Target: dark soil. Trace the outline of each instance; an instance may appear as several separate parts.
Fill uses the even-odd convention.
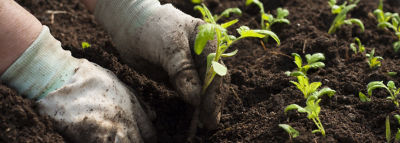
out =
[[[275,13],[275,9],[279,7],[287,8],[290,12],[289,18],[291,25],[275,24],[272,29],[281,39],[282,45],[277,48],[273,42],[266,44],[267,50],[262,47],[259,40],[249,39],[238,43],[233,47],[239,49],[239,55],[225,60],[231,74],[231,81],[228,100],[224,109],[219,129],[212,131],[202,131],[198,132],[199,142],[290,142],[288,134],[277,126],[281,123],[286,123],[299,130],[301,135],[292,141],[297,142],[385,142],[385,116],[400,113],[390,101],[386,100],[387,93],[383,90],[377,90],[372,97],[372,102],[364,103],[360,102],[358,95],[359,90],[366,93],[366,85],[371,81],[386,81],[393,80],[400,86],[400,76],[391,77],[386,74],[390,71],[400,72],[399,55],[393,52],[392,43],[397,40],[393,33],[385,30],[377,29],[377,23],[371,12],[377,8],[378,0],[362,0],[357,7],[350,12],[351,17],[358,18],[364,22],[366,30],[362,33],[357,26],[344,26],[332,35],[326,34],[334,18],[330,11],[326,0],[263,0],[266,10]],[[153,124],[157,127],[159,142],[183,142],[185,138],[191,116],[192,108],[179,99],[177,94],[168,82],[168,78],[164,75],[154,74],[155,69],[150,70],[137,67],[129,67],[121,62],[108,35],[96,23],[92,15],[76,0],[16,0],[31,12],[44,24],[49,26],[53,35],[62,42],[64,48],[72,51],[73,56],[87,59],[113,71],[121,80],[134,89],[139,97],[147,103],[156,112],[157,117]],[[56,132],[52,121],[48,117],[38,116],[34,102],[20,97],[12,90],[0,85],[0,142],[61,142],[66,140]],[[304,106],[305,100],[298,89],[288,81],[296,79],[286,76],[283,72],[295,69],[295,65],[289,55],[294,52],[304,55],[319,52],[324,53],[326,57],[325,63],[326,67],[322,69],[309,71],[310,81],[320,81],[323,85],[338,91],[332,98],[322,97],[320,117],[327,133],[326,137],[310,132],[317,128],[305,115],[292,111],[285,115],[283,110],[287,105],[295,103]],[[209,0],[207,4],[212,12],[219,13],[229,7],[238,7],[244,11],[243,16],[234,18],[239,18],[240,22],[232,30],[240,25],[246,25],[252,28],[260,28],[258,8],[254,6],[244,6],[244,0]],[[359,37],[366,47],[368,52],[375,48],[376,54],[384,58],[382,66],[374,71],[369,68],[364,55],[354,55],[349,46],[354,37]],[[196,17],[201,16],[193,10],[193,6],[189,0],[160,0],[164,3],[170,2],[183,11]],[[384,10],[394,12],[400,12],[400,2],[396,0],[386,0]],[[55,15],[55,22],[50,24],[50,15],[46,14],[45,10],[64,10],[68,13]],[[84,50],[79,47],[83,40],[91,43],[92,47]],[[392,116],[392,132],[400,127]]]

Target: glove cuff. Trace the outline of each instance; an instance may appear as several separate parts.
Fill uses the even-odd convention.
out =
[[[52,36],[48,27],[47,26],[43,26],[42,30],[38,37],[22,55],[12,64],[0,78],[2,82],[15,89],[21,94],[31,99],[40,99],[44,97],[49,93],[59,88],[67,82],[71,78],[74,73],[74,71],[78,64],[79,60],[72,57],[70,52],[62,49],[61,43]]]

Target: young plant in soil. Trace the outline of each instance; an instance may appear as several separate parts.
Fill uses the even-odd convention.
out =
[[[300,55],[296,53],[292,53],[292,56],[294,56],[294,62],[297,66],[297,71],[289,72],[291,71],[286,71],[285,74],[289,76],[306,76],[309,69],[314,69],[321,68],[325,67],[325,64],[322,62],[320,61],[325,60],[325,56],[321,53],[316,53],[312,55],[308,54],[304,57],[306,57],[307,64],[303,66],[302,59]]]
[[[389,81],[386,86],[383,82],[384,81],[371,81],[367,86],[368,96],[371,97],[372,95],[373,90],[379,88],[383,88],[387,90],[389,93],[391,95],[386,98],[389,99],[395,104],[398,109],[399,106],[398,97],[400,90],[400,88],[396,88],[395,83],[393,81]]]
[[[387,143],[391,143],[390,142],[392,139],[391,134],[390,121],[390,117],[388,116],[387,115],[385,123],[386,131],[386,137]],[[394,141],[396,143],[400,141],[400,128],[398,128],[395,136]],[[400,125],[400,115],[396,115],[398,114],[394,115],[394,116],[397,120]]]
[[[213,16],[207,7],[203,3],[202,6],[196,6],[194,9],[200,11],[206,24],[198,26],[198,32],[196,36],[194,46],[194,50],[197,55],[200,55],[205,47],[208,41],[216,39],[217,43],[217,47],[215,53],[210,53],[207,57],[207,68],[204,81],[201,92],[201,97],[205,97],[204,96],[208,87],[212,82],[216,75],[223,76],[227,75],[227,68],[223,64],[219,63],[223,57],[230,57],[235,55],[238,50],[227,53],[226,52],[233,44],[242,39],[251,37],[256,38],[263,38],[266,36],[271,36],[280,46],[280,40],[276,34],[269,30],[253,30],[246,26],[242,26],[236,30],[240,35],[238,38],[232,35],[228,34],[227,28],[234,24],[238,22],[238,19],[233,20],[222,24],[218,24],[217,20],[225,15],[225,17],[229,16],[229,13],[237,13],[239,9],[227,9],[220,15]],[[192,121],[191,128],[189,132],[189,139],[195,135],[198,119],[199,109],[197,106]]]
[[[398,52],[400,48],[400,23],[399,25],[400,19],[399,14],[397,13],[384,12],[383,9],[383,1],[381,0],[379,5],[378,8],[379,9],[374,10],[374,13],[377,18],[378,22],[378,28],[385,29],[392,29],[397,37],[399,41],[393,43],[393,47],[395,52]]]
[[[375,52],[375,49],[374,49],[368,54],[366,54],[366,56],[368,59],[368,61],[367,62],[370,68],[370,69],[374,69],[381,66],[381,61],[379,60],[383,60],[383,58],[379,56],[374,56]]]
[[[251,5],[249,4],[254,4],[258,6],[260,10],[261,18],[261,29],[267,30],[271,30],[271,26],[276,23],[283,23],[290,24],[290,21],[287,19],[285,18],[289,15],[289,11],[286,9],[281,8],[277,8],[276,12],[277,12],[276,16],[275,18],[272,14],[266,13],[265,12],[264,8],[263,3],[258,0],[246,0],[246,6]],[[265,43],[267,42],[269,37],[267,36],[263,39]]]
[[[279,127],[283,129],[289,134],[290,140],[291,142],[293,137],[294,138],[295,138],[301,134],[295,129],[289,125],[287,124],[279,124]]]
[[[356,7],[359,0],[350,0],[346,1],[341,5],[336,5],[336,0],[329,0],[329,2],[328,3],[331,8],[331,13],[333,14],[337,14],[337,15],[332,23],[330,28],[329,29],[328,33],[331,34],[335,33],[337,29],[341,27],[344,24],[350,25],[354,24],[358,25],[361,29],[363,32],[364,30],[364,26],[363,22],[359,19],[355,18],[351,18],[347,19],[347,13],[351,10]],[[346,4],[350,3],[349,4],[349,5]]]
[[[81,45],[82,49],[85,49],[91,47],[91,45],[87,42],[82,42]]]
[[[296,110],[301,113],[307,113],[307,118],[313,121],[314,123],[318,128],[318,129],[312,131],[312,133],[321,133],[324,137],[325,135],[325,131],[323,126],[319,117],[319,114],[321,110],[321,106],[320,108],[319,103],[321,101],[320,97],[324,95],[328,95],[330,97],[334,95],[335,93],[335,91],[333,90],[329,91],[325,91],[319,90],[321,91],[316,92],[307,98],[306,105],[306,107],[302,107],[296,104],[292,104],[287,106],[284,111],[285,113],[290,110]]]
[[[317,92],[316,92],[319,87],[321,86],[321,82],[312,82],[310,85],[308,77],[303,76],[297,76],[298,82],[293,81],[289,81],[292,83],[301,91],[306,99],[312,94],[317,94],[321,93],[328,94],[334,94],[334,90],[333,90],[329,88],[324,88]]]
[[[362,44],[359,38],[357,37],[355,37],[354,42],[355,43],[351,43],[350,46],[350,47],[357,56],[357,53],[363,53],[365,50],[365,46],[363,45]],[[358,49],[357,51],[357,47],[358,45]]]

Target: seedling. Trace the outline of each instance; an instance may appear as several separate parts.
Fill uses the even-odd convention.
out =
[[[321,53],[316,53],[312,55],[308,54],[304,57],[306,57],[307,64],[303,66],[302,59],[300,55],[296,53],[292,53],[292,56],[294,56],[294,62],[297,66],[298,67],[297,71],[289,72],[291,71],[284,72],[289,76],[301,76],[299,75],[305,76],[307,75],[307,71],[310,69],[314,69],[321,68],[325,67],[325,64],[322,62],[320,61],[325,60],[325,56]]]
[[[204,6],[206,5],[196,5],[193,9],[199,11],[202,15],[204,21],[208,23],[213,23],[213,22],[217,23],[221,18],[226,17],[226,18],[230,17],[231,14],[235,14],[240,15],[242,14],[242,11],[238,8],[229,8],[224,10],[221,14],[217,15],[211,16],[211,12]],[[210,17],[206,14],[210,14],[211,17]],[[232,25],[236,23],[237,22],[233,23],[232,24]]]
[[[347,19],[347,13],[351,10],[356,7],[359,0],[350,0],[346,1],[341,5],[336,5],[336,0],[329,0],[329,2],[328,3],[331,8],[331,13],[333,14],[337,14],[337,15],[332,23],[330,28],[329,29],[328,33],[331,34],[335,33],[338,28],[339,28],[344,24],[350,25],[355,24],[359,26],[361,29],[363,33],[364,29],[364,25],[363,22],[359,19],[355,18],[351,18]],[[349,5],[346,4],[350,3],[349,4]]]
[[[290,110],[296,110],[301,113],[307,113],[307,118],[312,120],[314,123],[318,128],[318,129],[312,131],[312,133],[321,133],[324,137],[325,135],[325,131],[320,119],[319,118],[319,114],[321,110],[321,106],[320,108],[319,103],[321,101],[320,97],[326,94],[327,95],[330,97],[334,95],[335,92],[332,94],[326,92],[320,91],[318,92],[316,92],[307,98],[306,105],[306,107],[302,107],[296,104],[292,104],[286,107],[284,111],[285,113]]]
[[[370,102],[371,100],[372,99],[366,96],[366,95],[361,92],[359,92],[359,97],[362,103],[363,102]]]
[[[400,48],[400,23],[399,25],[400,19],[399,14],[397,13],[384,12],[383,9],[383,2],[384,1],[380,0],[380,5],[379,3],[378,9],[375,10],[374,13],[377,18],[378,22],[378,27],[384,29],[392,29],[397,37],[399,41],[393,43],[393,47],[395,52],[398,52]]]
[[[350,44],[350,47],[356,55],[358,53],[363,53],[365,50],[365,46],[363,45],[362,44],[359,38],[357,37],[355,37],[354,41],[355,42]],[[358,45],[358,49],[357,51],[357,47]]]
[[[198,32],[195,39],[194,51],[198,56],[202,53],[208,41],[216,39],[217,43],[217,47],[215,53],[210,53],[207,57],[207,68],[200,96],[204,97],[208,87],[211,83],[216,75],[223,76],[227,75],[227,68],[223,64],[219,63],[222,57],[230,57],[235,55],[238,50],[233,51],[229,53],[225,53],[231,46],[231,45],[244,38],[254,37],[255,38],[263,38],[266,36],[271,36],[280,46],[280,40],[276,34],[269,30],[252,30],[246,26],[242,26],[236,30],[241,35],[237,38],[232,35],[228,35],[227,28],[234,24],[238,22],[238,19],[233,20],[222,24],[217,24],[218,19],[224,16],[230,16],[228,14],[238,10],[228,10],[224,11],[221,15],[217,16],[213,16],[206,6],[203,3],[202,6],[196,6],[195,9],[200,11],[206,24],[198,26]],[[189,140],[195,135],[198,119],[199,111],[199,107],[196,107],[190,129],[189,134]]]
[[[391,95],[386,98],[392,100],[392,102],[397,106],[395,107],[399,107],[399,103],[397,98],[400,91],[400,88],[396,88],[395,83],[393,81],[389,81],[386,86],[383,82],[384,81],[372,81],[374,82],[370,82],[367,86],[368,94],[371,98],[372,92],[373,90],[377,88],[383,88],[387,90],[389,93]]]
[[[263,3],[258,0],[246,0],[246,6],[247,6],[254,3],[256,5],[259,7],[261,16],[261,29],[267,30],[271,30],[271,26],[276,23],[283,23],[290,24],[290,21],[287,19],[285,18],[289,15],[289,11],[287,9],[279,8],[276,10],[277,14],[275,18],[272,14],[266,13],[265,12],[264,8]],[[267,35],[264,39],[265,44],[267,42],[269,37]]]
[[[391,135],[390,122],[390,117],[388,116],[387,115],[385,123],[386,129],[386,137],[387,143],[391,143],[390,142],[392,139]],[[398,128],[397,131],[396,136],[395,134],[394,142],[396,143],[400,141],[400,128]],[[396,115],[398,114],[394,115],[394,116],[397,120],[400,125],[400,115]]]
[[[82,49],[85,49],[91,47],[91,45],[87,42],[82,42],[81,45]]]
[[[379,60],[383,60],[383,58],[379,56],[374,56],[375,52],[375,49],[374,49],[368,54],[366,54],[366,55],[368,59],[368,61],[367,62],[370,68],[370,69],[374,69],[381,66],[381,61]]]
[[[335,92],[335,91],[329,88],[324,88],[317,92],[316,92],[319,87],[321,86],[321,82],[311,82],[313,83],[309,84],[309,79],[307,77],[303,76],[297,76],[298,82],[293,81],[289,81],[292,83],[303,93],[304,97],[304,98],[308,98],[311,94],[315,94],[317,93],[319,94],[320,92],[325,94],[329,94],[329,96],[333,95]]]
[[[279,127],[283,129],[289,134],[290,140],[292,140],[292,138],[295,138],[300,135],[298,131],[289,125],[287,124],[279,124]]]
[[[228,35],[227,28],[232,25],[238,22],[237,19],[227,22],[223,24],[217,24],[215,19],[221,16],[213,16],[206,6],[202,3],[202,7],[196,7],[203,15],[204,19],[207,23],[198,27],[199,31],[196,36],[194,50],[197,55],[200,55],[209,40],[214,40],[215,34],[217,41],[217,48],[215,52],[208,55],[207,58],[207,70],[202,91],[203,95],[207,88],[214,78],[217,73],[220,76],[224,76],[227,72],[227,68],[223,65],[219,63],[220,59],[223,57],[229,57],[234,56],[237,52],[237,50],[229,53],[224,53],[229,49],[231,45],[240,40],[244,38],[252,37],[257,38],[263,38],[268,35],[272,37],[276,41],[278,45],[280,45],[280,41],[276,34],[269,30],[252,30],[246,26],[242,26],[236,30],[241,36],[237,38],[232,35]]]

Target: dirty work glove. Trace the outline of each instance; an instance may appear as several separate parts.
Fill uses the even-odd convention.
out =
[[[20,93],[32,99],[38,99],[39,109],[40,114],[52,117],[57,123],[57,129],[74,142],[137,142],[150,141],[154,139],[155,133],[150,121],[144,112],[134,94],[111,72],[99,66],[84,59],[77,59],[71,56],[70,52],[62,49],[61,43],[50,34],[49,28],[44,25],[42,31],[34,42],[15,63],[13,63],[1,77],[1,81],[14,88]]]
[[[197,31],[197,26],[204,23],[202,20],[194,18],[182,12],[169,4],[161,5],[158,0],[98,0],[94,11],[96,19],[104,26],[106,30],[110,33],[123,61],[131,65],[135,65],[135,59],[139,58],[144,59],[154,64],[159,65],[168,73],[171,82],[183,99],[185,101],[195,106],[200,105],[200,92],[205,73],[206,63],[205,52],[197,61],[192,47]],[[221,112],[221,106],[222,100],[217,93],[221,84],[221,78],[217,78],[215,82],[211,85],[205,98],[207,103],[202,104],[201,115],[203,124],[209,129],[214,129],[219,121]],[[212,51],[216,48],[215,44],[209,44],[205,51]]]

